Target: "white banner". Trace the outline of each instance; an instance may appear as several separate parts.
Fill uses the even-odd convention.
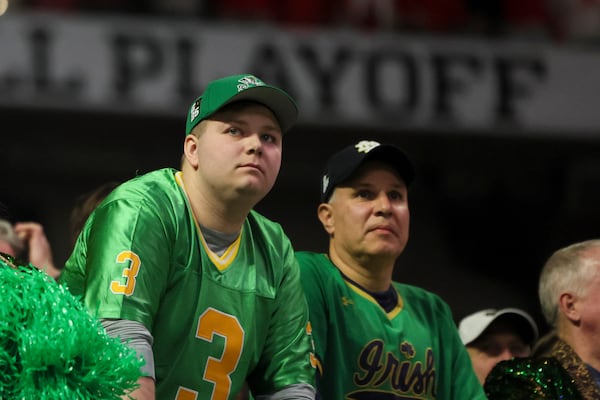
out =
[[[529,43],[460,39],[431,38],[325,30],[285,31],[271,27],[241,26],[210,24],[201,20],[184,22],[169,19],[99,18],[10,13],[0,17],[0,106],[42,107],[181,115],[209,80],[225,75],[249,72],[285,88],[299,101],[302,122],[321,125],[379,127],[399,129],[435,129],[449,132],[470,131],[478,134],[551,135],[600,136],[600,53],[536,42]]]

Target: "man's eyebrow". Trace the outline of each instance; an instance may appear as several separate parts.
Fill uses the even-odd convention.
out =
[[[230,118],[222,118],[216,119],[219,121],[225,123],[234,123],[240,125],[248,126],[249,124],[248,122],[242,119],[237,119],[236,117],[232,117]],[[281,131],[281,129],[277,123],[266,123],[259,128],[262,130],[272,130]]]

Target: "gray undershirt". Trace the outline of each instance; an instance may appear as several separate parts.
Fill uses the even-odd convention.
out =
[[[217,254],[217,255],[222,256],[232,243],[236,240],[239,235],[239,232],[228,234],[224,233],[201,226],[201,231],[205,241],[210,250]]]
[[[139,357],[143,357],[145,363],[142,367],[142,375],[151,377],[155,380],[154,363],[152,348],[153,337],[145,326],[141,323],[136,321],[121,319],[100,319],[101,323],[104,327],[108,335],[112,337],[118,337],[124,343],[130,347],[135,349]]]

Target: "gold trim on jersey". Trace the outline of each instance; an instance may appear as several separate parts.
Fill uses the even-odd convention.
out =
[[[195,216],[192,211],[192,217],[199,237],[202,245],[209,258],[220,272],[223,272],[235,259],[240,247],[242,231],[238,236],[221,256],[211,250],[206,243],[199,224]],[[191,211],[191,206],[183,180],[183,175],[182,171],[178,171],[175,175],[176,182],[181,187],[185,194],[188,205]]]
[[[206,252],[210,259],[219,271],[223,271],[232,263],[236,256],[239,250],[241,239],[241,232],[240,234],[221,256],[211,250],[206,243],[200,227],[194,216],[194,221],[202,244]]]
[[[371,302],[377,305],[387,316],[389,320],[390,320],[397,316],[403,308],[403,301],[401,296],[396,287],[392,285],[393,288],[396,292],[398,296],[398,301],[395,307],[391,311],[387,312],[380,306],[376,299],[364,290],[345,279],[344,278],[344,282],[355,292],[362,297]]]

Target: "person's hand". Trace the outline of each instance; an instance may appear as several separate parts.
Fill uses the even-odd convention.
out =
[[[14,225],[14,230],[18,237],[27,245],[28,251],[28,261],[40,270],[44,271],[51,277],[56,279],[60,275],[60,271],[54,265],[51,248],[41,224],[34,222],[19,222]]]

